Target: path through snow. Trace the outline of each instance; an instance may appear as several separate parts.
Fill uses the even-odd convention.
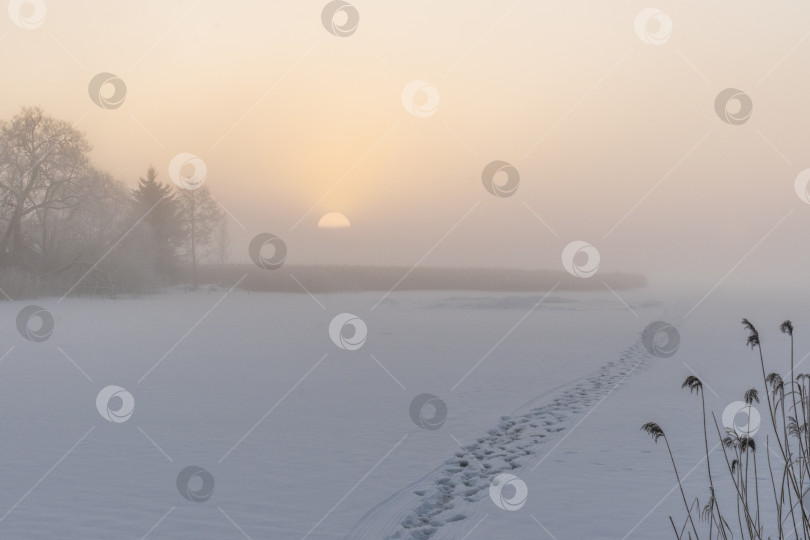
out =
[[[471,532],[478,520],[470,518],[488,511],[500,511],[490,498],[490,485],[497,475],[507,473],[522,477],[530,484],[530,473],[563,441],[566,436],[633,373],[644,366],[651,357],[640,341],[622,353],[618,359],[608,363],[593,373],[536,397],[509,416],[502,417],[500,423],[474,442],[460,447],[453,457],[421,479],[390,497],[369,511],[346,536],[346,540],[375,539],[398,540],[433,540],[463,538]]]

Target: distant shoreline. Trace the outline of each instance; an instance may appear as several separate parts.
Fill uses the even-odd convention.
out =
[[[302,265],[287,265],[275,270],[263,270],[251,264],[241,265],[208,266],[198,269],[200,283],[215,283],[229,287],[238,282],[238,288],[249,291],[265,292],[314,293],[407,290],[454,290],[512,292],[539,292],[554,289],[560,291],[580,291],[603,290],[606,284],[615,290],[639,289],[647,285],[647,278],[641,274],[621,273],[604,273],[585,279],[573,276],[564,271],[474,268],[376,266]]]

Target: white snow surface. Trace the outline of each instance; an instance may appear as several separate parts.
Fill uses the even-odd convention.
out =
[[[752,385],[762,387],[755,354],[745,347],[740,318],[749,317],[760,329],[767,360],[778,371],[786,371],[788,343],[776,328],[787,317],[795,323],[797,360],[810,350],[810,319],[806,299],[716,293],[690,312],[704,293],[669,295],[647,290],[589,293],[553,292],[538,305],[542,295],[471,292],[394,292],[376,306],[382,294],[261,294],[220,290],[116,299],[73,298],[7,302],[0,305],[0,327],[4,328],[0,365],[0,409],[4,428],[0,443],[0,538],[235,538],[314,539],[673,538],[668,515],[680,523],[684,515],[665,448],[640,431],[642,423],[656,420],[668,434],[691,496],[706,497],[699,399],[679,388],[684,377],[695,372],[705,382],[707,405],[718,414]],[[672,323],[680,333],[680,347],[672,358],[652,357],[638,341],[644,326],[658,319]],[[16,314],[29,303],[42,306],[56,318],[53,335],[42,343],[27,341],[16,331]],[[369,337],[357,351],[342,350],[329,339],[329,322],[340,313],[353,313],[366,323]],[[524,506],[514,512],[497,507],[488,493],[493,478],[504,471],[520,478],[529,490]],[[134,398],[134,414],[125,422],[109,422],[96,411],[96,396],[109,384],[125,388]],[[176,483],[179,472],[190,464],[204,468],[216,481],[210,500],[193,503],[180,496]],[[408,416],[412,398],[423,393],[436,394],[447,406],[447,419],[438,430],[421,429]],[[721,450],[711,453],[720,469]]]

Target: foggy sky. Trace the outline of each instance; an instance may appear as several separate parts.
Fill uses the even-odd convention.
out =
[[[361,16],[357,32],[343,39],[329,34],[320,21],[325,1],[196,1],[51,0],[42,27],[24,31],[5,16],[0,23],[0,54],[5,73],[1,117],[10,118],[21,105],[36,105],[86,131],[95,163],[132,186],[151,163],[168,183],[168,163],[178,152],[193,152],[208,164],[207,185],[232,216],[233,260],[247,261],[247,243],[256,233],[271,232],[286,240],[290,263],[448,265],[562,269],[560,254],[567,243],[583,239],[600,250],[601,270],[645,273],[651,281],[691,282],[708,289],[729,273],[728,283],[744,287],[751,279],[776,287],[807,275],[810,208],[793,192],[796,174],[809,167],[810,117],[809,7],[794,3],[658,2],[674,23],[670,39],[660,47],[642,42],[633,29],[637,13],[650,5],[633,1],[352,1]],[[88,81],[100,71],[117,74],[128,85],[124,105],[112,111],[97,107],[88,96]],[[520,186],[513,197],[495,198],[481,184],[481,170],[494,159],[509,162],[520,172]],[[713,109],[716,95],[729,86],[744,91],[753,101],[753,115],[743,126],[723,123]],[[412,115],[401,105],[401,91],[412,80],[424,80],[437,87],[441,100],[435,114],[424,119]],[[352,222],[351,229],[318,230],[317,221],[327,212],[343,212]]]

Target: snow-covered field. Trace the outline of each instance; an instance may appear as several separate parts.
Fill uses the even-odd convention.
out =
[[[218,290],[186,294],[179,292],[134,299],[44,299],[0,304],[0,327],[5,328],[0,373],[3,435],[0,439],[0,538],[402,538],[639,538],[673,538],[667,516],[683,517],[666,451],[638,429],[652,419],[665,428],[684,473],[702,459],[698,401],[679,385],[694,370],[704,381],[708,406],[719,413],[759,381],[754,354],[746,348],[739,320],[746,315],[760,327],[765,353],[776,368],[783,368],[788,344],[776,327],[786,317],[795,322],[798,359],[810,350],[810,320],[805,299],[715,293],[692,311],[704,293],[668,295],[647,290],[593,293],[552,292],[538,305],[541,295],[470,292],[410,292],[383,294],[251,294]],[[646,325],[658,319],[673,324],[680,334],[680,346],[671,358],[652,356],[638,340]],[[53,335],[41,342],[25,340],[17,330],[17,313],[31,303],[44,307],[54,317]],[[348,332],[343,350],[330,339],[329,324],[340,313],[353,313],[367,325],[367,338],[359,349]],[[706,497],[701,467],[685,483],[695,496]],[[99,392],[113,384],[109,410]],[[135,403],[130,417],[125,410],[130,393]],[[429,393],[422,408],[413,399]]]

